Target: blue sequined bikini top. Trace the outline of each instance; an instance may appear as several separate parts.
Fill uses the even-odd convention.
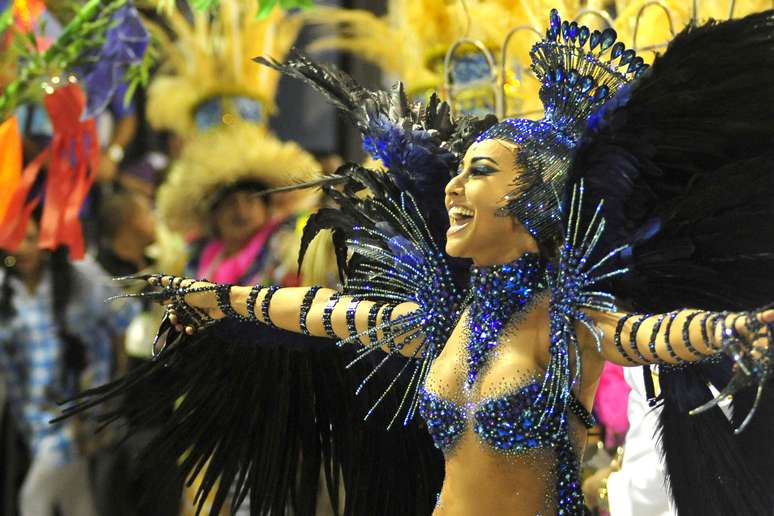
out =
[[[470,407],[473,420],[473,430],[484,442],[501,451],[516,452],[537,448],[557,447],[564,438],[559,418],[540,418],[545,409],[540,382],[532,382],[508,394],[482,401]],[[436,446],[447,454],[467,428],[468,414],[467,408],[439,396],[422,387],[420,391],[419,411]],[[594,418],[573,395],[568,406],[588,429],[595,425]]]
[[[424,386],[420,388],[418,408],[437,447],[445,451],[449,450],[466,428],[469,414],[473,416],[473,429],[479,437],[496,449],[513,452],[540,447],[555,447],[566,441],[566,418],[548,408],[542,382],[534,381],[508,394],[482,401],[472,406],[460,406],[427,390]],[[537,294],[546,289],[545,277],[546,263],[536,254],[526,253],[511,263],[485,267],[477,267],[472,270],[470,288],[471,300],[467,322],[468,338],[466,345],[468,370],[465,384],[468,389],[475,383],[481,370],[486,366],[489,356],[499,343],[500,335],[508,324],[512,324],[525,314]],[[589,427],[594,425],[593,418],[573,396],[567,407]]]

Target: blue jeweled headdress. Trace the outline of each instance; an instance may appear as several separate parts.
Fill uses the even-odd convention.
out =
[[[630,49],[620,42],[616,42],[617,34],[611,27],[601,32],[572,22],[562,21],[556,9],[551,11],[546,38],[534,45],[531,51],[532,69],[542,84],[539,95],[544,105],[544,118],[539,121],[523,119],[506,119],[481,134],[476,140],[500,139],[518,144],[517,162],[522,170],[514,183],[514,190],[506,197],[507,203],[501,212],[517,218],[539,243],[547,244],[559,242],[561,233],[561,198],[565,189],[569,170],[576,145],[586,128],[590,116],[615,95],[620,88],[644,72],[648,65]]]

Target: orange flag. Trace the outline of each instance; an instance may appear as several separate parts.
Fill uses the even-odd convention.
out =
[[[11,199],[20,181],[22,164],[22,144],[18,129],[17,121],[15,117],[11,117],[0,124],[0,221],[2,221]]]
[[[61,245],[69,247],[70,257],[77,260],[84,256],[85,248],[79,216],[80,209],[96,176],[99,154],[99,146],[94,119],[80,120],[85,106],[85,95],[77,84],[69,84],[44,97],[44,103],[52,123],[54,134],[48,149],[49,157],[39,240],[39,248],[54,249]]]

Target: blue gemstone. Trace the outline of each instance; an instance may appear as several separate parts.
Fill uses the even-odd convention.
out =
[[[602,36],[600,32],[596,30],[594,30],[590,37],[590,49],[593,50],[598,46],[601,41]]]
[[[580,85],[581,91],[584,93],[588,93],[594,85],[594,79],[590,76],[585,76],[581,78]]]
[[[607,28],[602,32],[601,39],[601,43],[600,50],[605,51],[613,45],[617,38],[617,34],[615,30],[611,28]]]
[[[554,76],[553,78],[555,83],[561,83],[564,77],[564,72],[562,68],[557,68],[554,72]]]
[[[635,74],[635,77],[640,77],[649,67],[649,65],[643,63],[643,65],[639,67]]]
[[[640,70],[638,69],[644,65],[644,60],[640,57],[638,56],[633,59],[629,65],[627,69],[627,73],[631,73]]]
[[[632,61],[636,54],[635,54],[634,50],[630,49],[625,51],[622,55],[618,66],[623,66],[627,64]]]
[[[561,31],[562,37],[565,42],[567,42],[569,38],[569,24],[567,21],[563,21],[561,25]]]
[[[609,93],[609,89],[607,85],[603,85],[599,87],[598,87],[594,95],[594,101],[599,101],[603,100],[607,97]]]
[[[611,56],[612,60],[617,59],[623,52],[625,48],[625,45],[621,42],[617,42],[612,48],[611,52]]]
[[[579,40],[579,45],[581,46],[585,45],[586,41],[589,39],[590,31],[588,27],[584,26],[580,28],[578,40]]]
[[[569,29],[569,38],[574,42],[577,37],[579,28],[576,22],[574,21],[570,24]]]
[[[580,76],[577,70],[573,69],[568,72],[567,79],[568,84],[572,87],[576,84]]]
[[[550,22],[549,24],[551,29],[556,29],[557,31],[561,23],[561,19],[560,17],[557,9],[552,9],[550,13]]]

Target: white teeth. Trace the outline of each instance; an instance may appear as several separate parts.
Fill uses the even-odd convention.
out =
[[[460,206],[454,206],[449,210],[450,222],[450,226],[447,232],[447,235],[451,235],[460,231],[466,227],[471,222],[474,215],[474,211]]]
[[[474,217],[474,212],[470,209],[458,206],[453,206],[449,211],[449,215],[453,217]]]

